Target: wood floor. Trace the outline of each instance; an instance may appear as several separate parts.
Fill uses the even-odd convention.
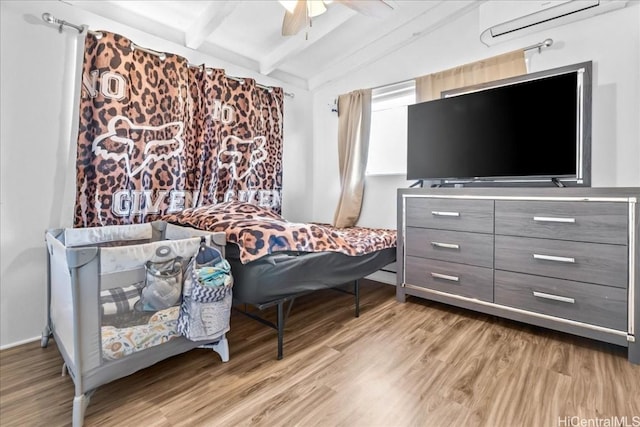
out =
[[[329,290],[316,292],[296,300],[285,330],[285,359],[277,361],[275,331],[237,313],[232,314],[229,337],[231,360],[224,364],[211,350],[197,349],[159,363],[130,376],[99,387],[91,399],[84,422],[89,426],[447,426],[570,426],[573,421],[624,418],[629,425],[640,425],[640,366],[629,364],[624,348],[601,343],[414,298],[403,304],[395,302],[393,286],[366,281],[362,282],[360,318],[353,318],[352,296]],[[0,352],[0,426],[69,426],[74,388],[71,378],[60,376],[62,362],[53,339],[45,350],[36,342]]]

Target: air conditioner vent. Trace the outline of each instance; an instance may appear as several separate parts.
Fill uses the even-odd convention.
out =
[[[480,7],[480,37],[482,42],[488,45],[534,32],[586,18],[626,6],[627,0],[537,0],[535,1],[491,1],[483,3]]]

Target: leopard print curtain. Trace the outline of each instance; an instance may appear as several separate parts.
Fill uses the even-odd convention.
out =
[[[187,208],[234,200],[250,202],[280,213],[282,182],[282,146],[283,92],[281,88],[266,89],[258,87],[253,79],[233,79],[225,76],[224,70],[190,66],[185,58],[168,53],[162,58],[134,47],[129,39],[116,34],[103,32],[101,39],[88,35],[85,42],[77,154],[77,190],[74,221],[75,227],[85,227],[148,222]]]

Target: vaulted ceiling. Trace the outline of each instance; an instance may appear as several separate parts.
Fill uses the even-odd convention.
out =
[[[72,5],[171,41],[299,87],[312,90],[376,60],[422,37],[478,7],[481,1],[475,0],[457,1],[415,0],[401,1],[384,0],[390,7],[383,17],[366,16],[337,1],[329,3],[325,13],[312,19],[311,25],[293,36],[282,36],[281,31],[285,8],[276,0],[260,1],[256,0],[172,1],[107,1],[62,0]],[[353,0],[361,3],[368,0]]]

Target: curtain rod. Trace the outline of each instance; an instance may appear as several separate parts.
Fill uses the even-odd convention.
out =
[[[537,49],[539,54],[542,52],[542,48],[544,48],[552,46],[554,42],[552,38],[548,38],[543,41],[523,48],[521,50],[526,51]],[[391,83],[378,86],[372,88],[372,90],[379,89],[390,86],[405,83],[416,79],[408,79]]]
[[[62,20],[56,18],[52,15],[48,13],[43,13],[42,17],[43,21],[47,22],[47,23],[59,26],[59,32],[62,33],[64,25],[76,29],[81,35],[86,29],[89,34],[91,34],[99,39],[103,35],[99,32],[92,31],[87,28],[83,26],[78,25]]]
[[[548,38],[543,41],[529,46],[522,49],[524,51],[532,50],[537,49],[539,54],[540,53],[541,53],[543,47],[548,47],[552,46],[554,42],[552,38]]]
[[[49,13],[43,13],[42,19],[47,23],[59,26],[59,32],[61,33],[64,26],[76,29],[81,35],[86,30],[88,34],[90,34],[98,39],[102,38],[102,33],[95,31],[89,30],[88,27],[74,24],[67,21],[56,18]],[[132,50],[139,50],[156,56],[161,60],[165,60],[167,54],[139,46],[132,42],[131,45]],[[256,86],[269,92],[273,92],[273,87],[256,83]],[[231,76],[225,74],[225,77],[237,81],[241,84],[244,84],[244,79],[242,78]],[[291,98],[295,97],[295,93],[284,92],[284,95]],[[200,66],[189,63],[188,66],[194,68]],[[206,70],[209,74],[211,68],[206,68]]]

